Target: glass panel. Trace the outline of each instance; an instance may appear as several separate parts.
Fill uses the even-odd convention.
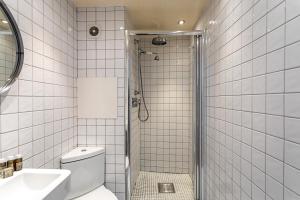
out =
[[[1,11],[0,9],[0,87],[4,85],[11,75],[14,70],[16,63],[16,54],[17,44],[15,36],[11,28],[11,25],[5,14],[2,9]]]
[[[132,200],[138,200],[146,197],[150,198],[156,195],[157,187],[157,183],[170,183],[174,184],[175,188],[180,188],[174,192],[180,194],[183,192],[187,200],[194,200],[194,191],[195,187],[194,178],[196,175],[194,166],[196,154],[194,146],[195,138],[193,127],[194,124],[192,114],[195,101],[193,100],[195,91],[195,51],[193,47],[194,37],[189,35],[179,35],[173,36],[167,35],[161,36],[141,36],[132,36],[128,44],[129,73],[128,73],[130,85],[129,111],[130,115],[129,119],[130,123],[130,158],[131,164],[130,177]],[[146,120],[147,113],[144,105],[142,105],[142,96],[141,79],[143,79],[143,85],[145,102],[149,111],[149,118]],[[153,42],[156,37],[156,40],[163,38],[167,43],[164,45]]]
[[[23,46],[21,36],[19,30],[15,21],[7,6],[0,0],[0,93],[5,92],[11,85],[19,74],[23,63]]]

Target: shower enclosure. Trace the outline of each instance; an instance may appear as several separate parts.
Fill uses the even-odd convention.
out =
[[[126,199],[131,200],[147,199],[152,200],[159,199],[196,200],[201,199],[202,167],[201,157],[202,145],[202,103],[202,53],[201,49],[203,40],[200,32],[149,32],[127,31],[126,43],[127,47],[127,58],[128,66],[127,70],[126,115],[127,113],[125,126],[126,132]]]

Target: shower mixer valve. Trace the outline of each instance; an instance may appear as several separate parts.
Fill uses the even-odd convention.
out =
[[[139,90],[135,90],[134,93],[134,95],[139,95],[140,93],[140,91]]]
[[[137,97],[133,98],[132,99],[132,107],[138,107],[138,105],[139,105],[141,100],[139,99],[141,98],[135,98]]]

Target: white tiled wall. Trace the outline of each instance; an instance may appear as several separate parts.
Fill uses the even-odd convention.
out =
[[[75,9],[70,1],[64,0],[5,0],[17,22],[21,32],[24,44],[25,51],[24,66],[18,79],[7,94],[1,95],[0,125],[0,158],[19,153],[23,154],[25,161],[25,167],[35,167],[58,168],[61,155],[77,145],[76,140],[77,131],[76,122],[76,87],[74,84],[77,74],[76,29]]]
[[[186,36],[178,36],[174,37],[167,37],[167,45],[158,47],[151,44],[152,38],[144,38],[140,39],[141,49],[158,53],[161,61],[155,61],[154,56],[148,55],[141,55],[145,98],[149,111],[150,115],[148,122],[141,123],[141,170],[146,171],[177,173],[188,173],[190,164],[189,149],[191,138],[191,100],[190,92],[191,88],[191,70],[190,37]],[[142,117],[146,114],[142,106]]]
[[[300,45],[300,1],[296,0],[212,0],[206,13],[199,24],[202,28],[207,27],[206,47],[207,59],[206,77],[207,89],[207,139],[206,198],[211,200],[224,199],[232,200],[236,199],[293,200],[300,200],[300,136],[299,132],[300,114],[300,80],[300,61],[299,57]]]
[[[124,7],[101,7],[97,8],[77,8],[78,40],[78,77],[118,77],[118,100],[117,107],[118,111],[116,119],[78,119],[78,146],[104,146],[106,151],[106,176],[105,178],[106,186],[112,191],[122,200],[125,196],[125,178],[124,155],[124,94],[125,91],[124,86],[125,76],[124,72],[125,68],[125,45],[124,31],[119,28],[125,26],[125,11]],[[93,26],[97,26],[100,31],[98,36],[90,36],[89,29]]]

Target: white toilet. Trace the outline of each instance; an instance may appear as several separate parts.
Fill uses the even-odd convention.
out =
[[[104,148],[98,147],[79,147],[74,149],[68,153],[62,156],[61,161],[61,168],[70,170],[71,172],[70,189],[66,199],[83,200],[117,200],[116,196],[112,192],[105,188],[104,183],[104,173],[105,153]]]

